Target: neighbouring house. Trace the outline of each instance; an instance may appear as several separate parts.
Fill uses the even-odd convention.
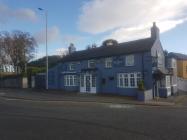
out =
[[[111,39],[104,41],[100,47],[95,48],[91,48],[84,50],[80,51],[76,51],[75,46],[70,45],[69,50],[69,55],[63,57],[61,61],[58,65],[54,67],[49,70],[49,79],[48,83],[49,89],[61,89],[69,91],[73,91],[82,93],[99,94],[111,94],[128,96],[132,96],[136,97],[138,93],[138,86],[141,80],[143,81],[145,89],[149,91],[149,94],[153,95],[153,97],[166,97],[172,94],[176,93],[177,89],[175,80],[174,75],[175,68],[171,68],[167,65],[170,61],[172,63],[169,58],[166,57],[161,44],[159,34],[159,30],[155,22],[151,30],[151,37],[122,43],[118,43],[117,41]],[[38,83],[45,83],[45,81],[41,82],[40,77],[44,79],[45,75],[40,74],[36,79],[36,85],[41,85]]]
[[[187,92],[187,55],[184,54],[171,52],[171,53],[168,54],[168,56],[169,58],[174,60],[174,58],[177,62],[176,66],[177,68],[177,83],[178,87],[177,85],[179,91],[182,91]]]
[[[15,68],[12,64],[11,58],[4,53],[2,47],[1,49],[0,52],[1,50],[0,55],[1,55],[0,60],[0,73],[4,75],[7,75],[15,73]]]
[[[21,86],[20,87],[21,83],[21,78],[17,77],[16,75],[16,71],[15,71],[17,67],[14,66],[12,62],[10,57],[4,53],[2,47],[0,50],[0,88],[20,88]]]
[[[171,52],[171,53],[168,54],[169,57],[177,60],[177,76],[184,79],[187,79],[187,55],[184,54]]]
[[[13,65],[5,64],[0,64],[0,72],[5,73],[14,73],[15,71],[15,69]]]

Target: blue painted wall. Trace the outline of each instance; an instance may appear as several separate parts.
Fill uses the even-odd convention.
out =
[[[153,84],[152,83],[152,60],[151,51],[149,52],[144,52],[133,54],[135,59],[135,65],[133,66],[125,66],[125,56],[127,55],[120,56],[116,56],[112,57],[113,59],[113,67],[111,68],[105,68],[105,61],[104,63],[105,58],[102,58],[96,59],[96,65],[97,71],[96,70],[97,79],[97,83],[96,81],[97,87],[97,91],[98,93],[109,94],[117,94],[129,96],[136,96],[137,92],[136,93],[137,89],[135,88],[121,88],[117,87],[117,74],[120,73],[126,73],[141,72],[144,77],[145,85],[146,89],[151,89]],[[68,68],[69,63],[73,63],[72,62],[60,63],[55,67],[49,70],[49,88],[52,89],[62,89],[72,91],[79,91],[79,86],[75,86],[69,87],[64,86],[64,75],[67,74],[75,73],[78,75],[80,74],[82,69],[87,69],[88,67],[88,60],[85,60],[81,61],[74,62],[76,65],[76,69],[73,71],[69,70],[69,66]],[[103,83],[103,79],[105,79],[105,84]]]

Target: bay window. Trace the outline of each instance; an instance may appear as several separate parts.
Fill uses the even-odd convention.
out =
[[[77,86],[78,84],[78,80],[76,75],[65,75],[64,78],[64,85],[67,86]]]
[[[117,83],[118,81],[117,86],[120,88],[136,88],[138,87],[138,83],[140,82],[142,78],[141,73],[118,73],[117,78]]]

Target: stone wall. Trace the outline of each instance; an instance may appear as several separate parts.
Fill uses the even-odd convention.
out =
[[[8,77],[4,77],[0,78],[0,88],[27,88],[28,87],[27,83],[27,81],[28,83],[27,78],[23,78],[22,76],[6,76]]]

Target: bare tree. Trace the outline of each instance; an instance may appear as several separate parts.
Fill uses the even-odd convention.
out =
[[[0,36],[1,36],[2,44],[3,47],[2,47],[7,57],[10,57],[11,61],[12,61],[13,65],[20,68],[22,72],[26,71],[26,64],[34,57],[35,49],[37,45],[36,41],[35,40],[29,33],[20,31],[15,31],[11,33],[7,32],[2,32]],[[18,72],[18,69],[16,69],[16,72]]]
[[[57,54],[62,58],[67,55],[69,54],[69,53],[68,49],[61,48],[57,50]]]
[[[10,36],[8,32],[4,32],[0,33],[0,62],[3,64],[10,64],[11,63],[11,59],[9,55],[9,51],[7,45],[10,46],[11,40]]]

